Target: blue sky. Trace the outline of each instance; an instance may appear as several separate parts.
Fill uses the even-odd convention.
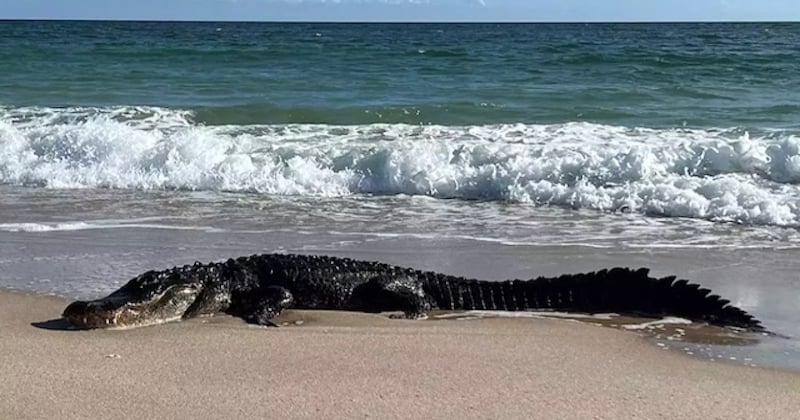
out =
[[[0,0],[0,18],[100,19],[185,20],[265,20],[356,21],[659,21],[734,20],[800,20],[800,0]]]

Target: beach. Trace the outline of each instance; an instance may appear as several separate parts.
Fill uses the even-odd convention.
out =
[[[800,409],[797,339],[748,334],[735,343],[655,340],[652,331],[628,331],[598,326],[598,322],[535,318],[396,320],[377,315],[329,312],[289,312],[288,325],[273,329],[248,326],[238,319],[218,316],[130,330],[65,331],[59,314],[70,300],[102,297],[143,271],[264,252],[336,255],[492,280],[546,276],[618,266],[650,267],[654,276],[676,274],[705,286],[758,317],[768,329],[796,338],[795,283],[790,264],[797,250],[660,247],[643,248],[521,244],[461,236],[429,235],[413,230],[413,224],[395,234],[362,231],[358,220],[337,223],[335,232],[322,216],[307,215],[303,227],[260,221],[236,205],[216,215],[192,219],[171,219],[157,199],[125,198],[126,193],[110,193],[116,200],[94,198],[68,203],[59,192],[22,192],[26,201],[39,203],[23,217],[38,223],[12,222],[2,227],[0,288],[0,361],[7,376],[0,386],[0,418],[237,418],[241,417],[332,418],[643,418],[795,418]],[[126,219],[91,219],[85,212],[109,212],[106,202],[131,210],[145,202],[164,213]],[[182,199],[171,197],[172,205],[183,208]]]
[[[390,227],[376,220],[371,231],[365,231],[364,219],[356,217],[336,222],[333,229],[327,215],[305,214],[303,226],[280,222],[295,210],[283,204],[283,214],[249,209],[250,204],[221,205],[211,216],[180,218],[157,200],[139,196],[127,197],[127,193],[102,193],[102,199],[92,197],[93,192],[83,191],[84,198],[71,205],[60,192],[42,192],[25,200],[39,203],[33,210],[17,214],[40,223],[9,223],[0,227],[0,270],[0,288],[50,294],[68,299],[95,299],[106,295],[140,273],[200,262],[222,261],[239,256],[270,252],[327,255],[381,262],[459,276],[490,280],[521,279],[591,271],[618,266],[650,268],[653,277],[676,276],[698,283],[758,318],[766,328],[789,338],[755,336],[752,345],[682,345],[677,348],[703,358],[735,358],[738,362],[800,371],[800,315],[796,310],[798,281],[789,262],[799,257],[797,249],[680,247],[632,247],[625,244],[604,247],[564,244],[508,243],[487,237],[468,236],[470,226],[462,226],[461,235],[446,235],[441,227],[427,233],[414,225],[413,217],[402,215],[399,204]],[[110,212],[105,202],[129,211],[128,219],[93,219],[91,212]],[[172,207],[194,209],[208,204],[191,203],[191,195],[182,198],[169,196]],[[140,214],[134,213],[140,202],[156,207]],[[401,229],[391,225],[408,223]],[[478,212],[468,208],[460,212]]]
[[[13,292],[0,292],[0,358],[5,374],[0,386],[2,418],[274,418],[511,418],[646,419],[661,418],[792,419],[800,413],[800,374],[697,360],[653,346],[637,334],[563,320],[500,319],[431,321],[392,320],[376,315],[329,312],[300,312],[287,315],[304,322],[278,328],[252,327],[230,317],[212,317],[131,330],[68,331],[32,326],[58,316],[65,300]]]

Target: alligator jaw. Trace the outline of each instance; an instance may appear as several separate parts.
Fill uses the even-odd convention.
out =
[[[168,289],[164,292],[147,300],[134,299],[123,295],[112,295],[108,297],[91,301],[76,301],[66,307],[62,316],[76,327],[85,329],[106,328],[127,328],[159,324],[181,319],[186,312],[198,297],[200,289],[194,286],[176,286]]]
[[[66,319],[72,324],[80,328],[94,328],[113,327],[118,324],[118,320],[116,316],[117,311],[111,310],[101,310],[97,309],[100,305],[95,301],[76,301],[66,307],[62,315]]]

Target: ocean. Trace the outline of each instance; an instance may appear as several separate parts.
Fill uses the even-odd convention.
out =
[[[612,264],[652,266],[659,274],[674,274],[702,282],[787,335],[800,335],[795,262],[800,252],[800,23],[640,24],[398,24],[0,21],[0,269],[0,286],[84,298],[105,294],[142,270],[256,252],[315,252],[370,258],[475,277],[496,279],[596,269]],[[795,342],[778,346],[781,352],[800,351]]]

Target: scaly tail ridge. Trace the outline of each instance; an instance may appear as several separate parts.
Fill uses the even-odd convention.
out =
[[[676,316],[717,325],[738,327],[754,331],[765,331],[762,325],[754,317],[700,286],[672,276],[658,279],[650,276],[647,268],[633,269],[619,267],[594,272],[564,275],[551,278],[540,277],[532,280],[515,280],[500,282],[481,281],[440,275],[426,275],[427,290],[440,308],[454,310],[503,310],[512,311],[543,309],[593,313],[611,312],[652,317]]]

